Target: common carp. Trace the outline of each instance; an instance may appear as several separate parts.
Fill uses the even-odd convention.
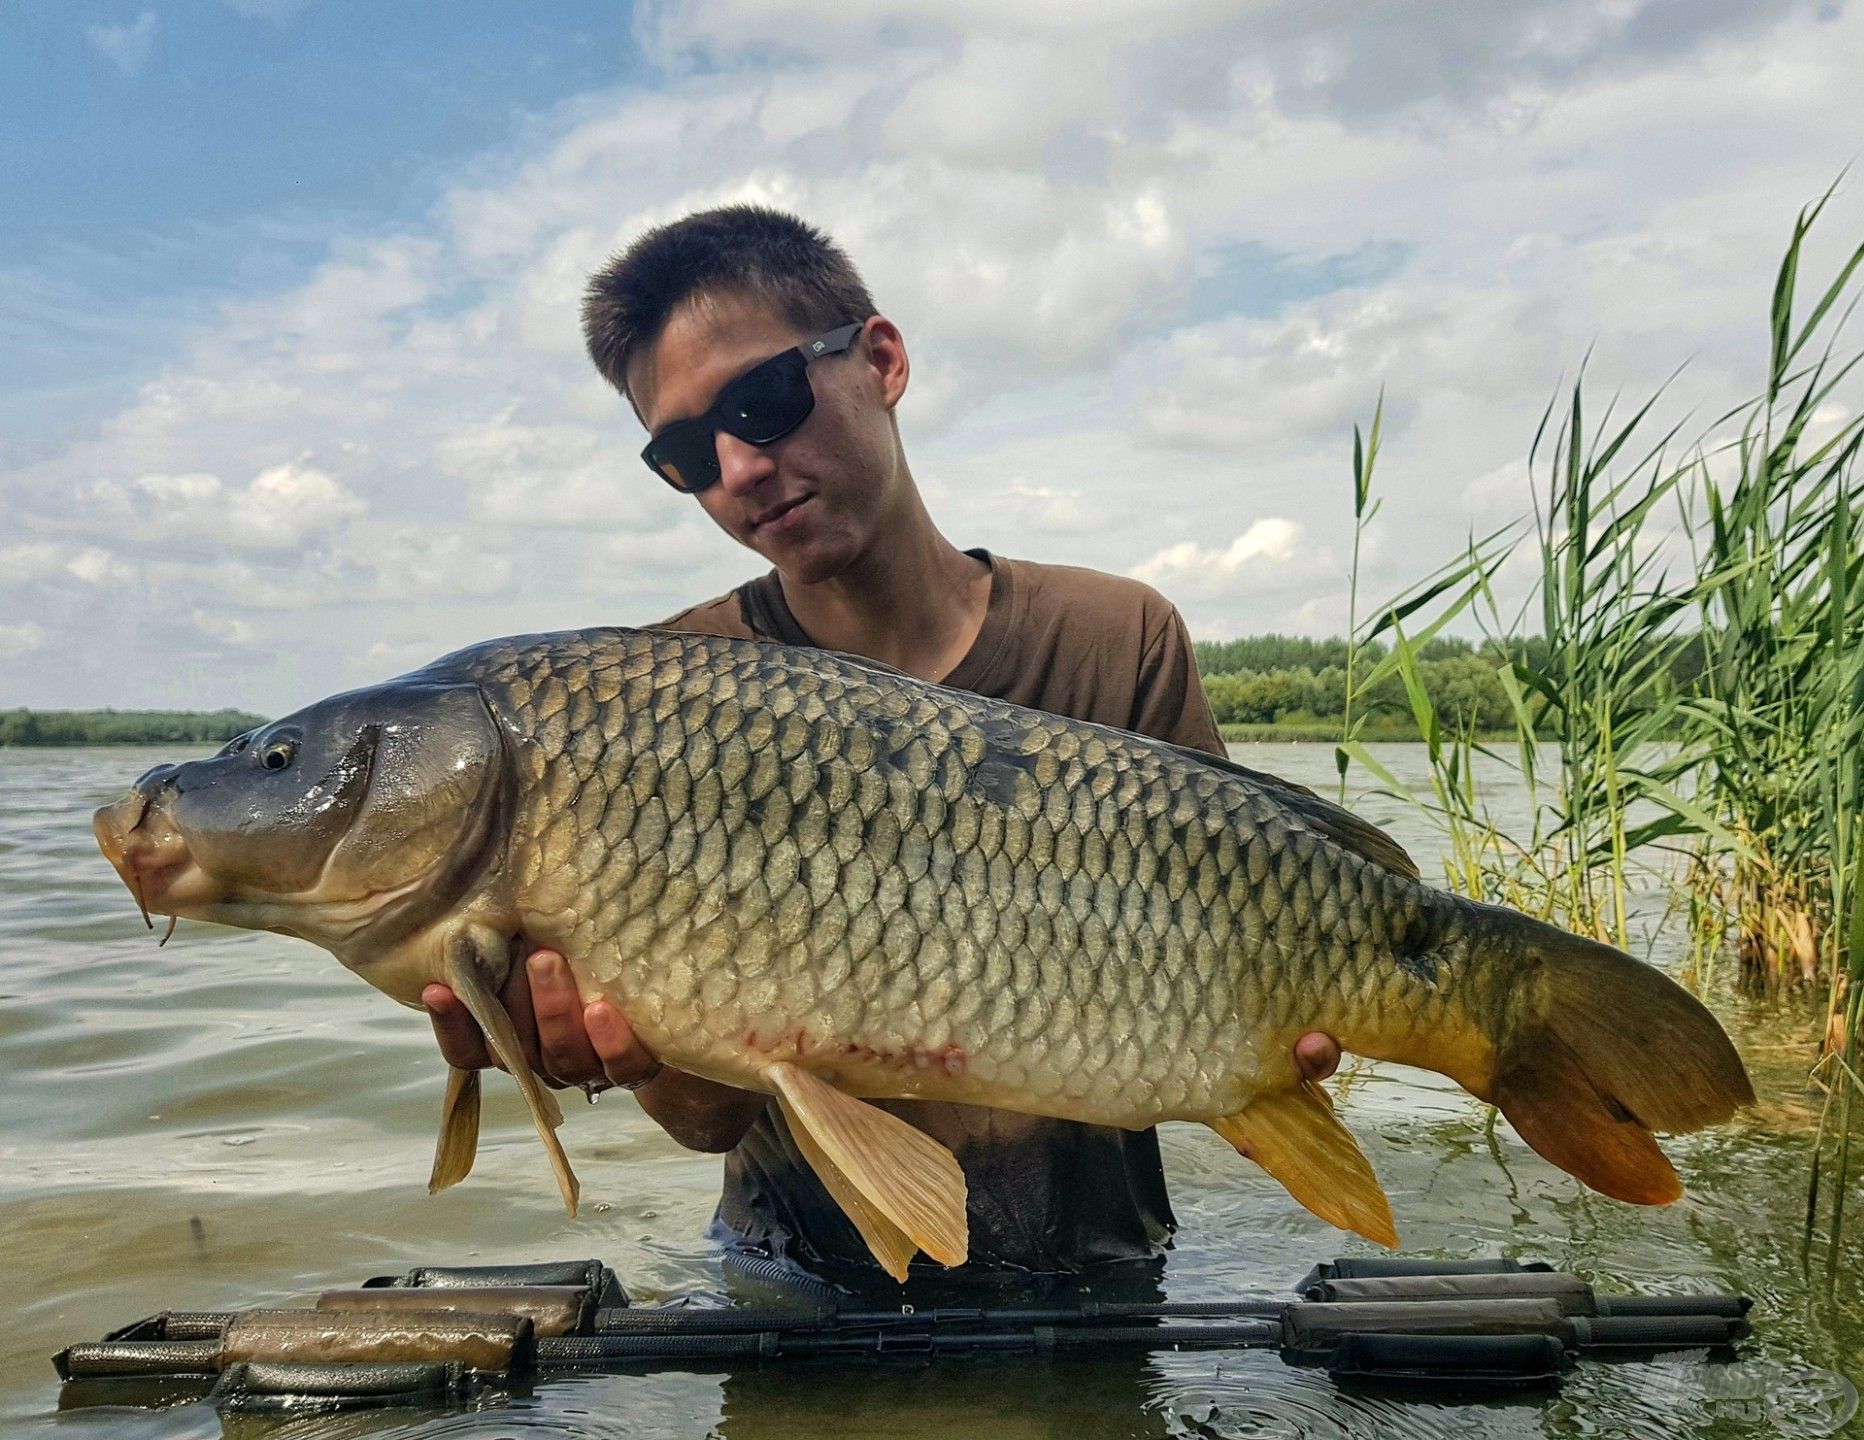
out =
[[[868,1099],[919,1096],[1135,1129],[1174,1119],[1207,1123],[1319,1217],[1387,1245],[1397,1243],[1387,1196],[1322,1089],[1299,1076],[1290,1049],[1302,1032],[1324,1030],[1351,1052],[1434,1069],[1497,1106],[1537,1152],[1605,1194],[1647,1205],[1674,1200],[1682,1185],[1651,1134],[1714,1125],[1754,1098],[1735,1048],[1699,1001],[1652,967],[1514,912],[1437,891],[1389,836],[1300,786],[1163,742],[932,685],[853,656],[708,636],[599,628],[498,640],[460,651],[399,679],[334,697],[237,738],[213,757],[151,770],[93,822],[100,845],[144,909],[309,939],[404,1005],[437,980],[456,990],[523,1091],[572,1214],[578,1187],[555,1134],[561,1112],[529,1067],[497,995],[511,964],[532,946],[565,954],[585,1000],[609,996],[664,1064],[775,1096],[802,1150],[886,1270],[900,1278],[917,1249],[948,1265],[966,1259],[965,1180],[950,1151]],[[478,1142],[479,1078],[451,1072],[430,1189],[465,1176]]]

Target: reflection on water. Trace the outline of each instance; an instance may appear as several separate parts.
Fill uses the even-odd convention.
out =
[[[1848,1268],[1831,1298],[1801,1278],[1798,1251],[1812,1111],[1804,1086],[1812,1024],[1713,998],[1748,1061],[1763,1102],[1757,1114],[1710,1134],[1667,1143],[1690,1193],[1665,1211],[1640,1211],[1590,1194],[1540,1160],[1446,1080],[1388,1065],[1358,1067],[1344,1082],[1343,1114],[1386,1184],[1410,1254],[1537,1256],[1620,1291],[1743,1291],[1757,1298],[1758,1338],[1735,1368],[1678,1357],[1653,1366],[1584,1365],[1559,1397],[1499,1406],[1444,1406],[1348,1394],[1265,1353],[1183,1354],[849,1367],[808,1364],[565,1381],[473,1411],[226,1421],[197,1405],[158,1412],[58,1411],[51,1352],[158,1309],[306,1303],[317,1291],[412,1265],[602,1256],[642,1301],[729,1288],[700,1237],[717,1193],[719,1160],[679,1150],[619,1095],[572,1111],[563,1135],[586,1186],[582,1219],[565,1219],[528,1122],[508,1083],[491,1084],[480,1161],[469,1181],[435,1198],[423,1193],[444,1074],[424,1024],[298,941],[186,924],[162,951],[90,841],[88,813],[169,751],[0,751],[0,1242],[12,1305],[0,1346],[0,1433],[54,1429],[64,1437],[360,1437],[474,1435],[968,1436],[1587,1436],[1816,1434],[1864,1340],[1864,1288]],[[1320,1258],[1370,1248],[1319,1223],[1202,1127],[1168,1126],[1161,1137],[1182,1231],[1164,1277],[1170,1299],[1208,1299],[1289,1285]],[[1327,746],[1273,746],[1238,752],[1248,763],[1328,790],[1333,766]],[[1356,807],[1428,858],[1433,838],[1396,802],[1368,795]],[[1403,778],[1421,778],[1417,751],[1394,745],[1380,755]],[[1674,965],[1681,938],[1658,931],[1652,953]]]

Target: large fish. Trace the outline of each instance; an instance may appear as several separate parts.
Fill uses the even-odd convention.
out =
[[[497,994],[515,956],[541,945],[567,956],[584,998],[611,997],[666,1065],[775,1096],[799,1145],[887,1270],[899,1277],[917,1248],[950,1265],[967,1255],[963,1172],[943,1146],[866,1099],[921,1096],[1130,1128],[1183,1119],[1207,1123],[1326,1221],[1395,1244],[1388,1201],[1356,1143],[1290,1059],[1296,1037],[1320,1029],[1354,1052],[1437,1070],[1500,1108],[1532,1148],[1600,1191],[1636,1203],[1667,1203],[1682,1187],[1651,1134],[1716,1124],[1753,1097],[1738,1055],[1706,1008],[1659,972],[1603,945],[1432,888],[1386,835],[1301,787],[1159,741],[934,686],[851,656],[713,637],[603,629],[490,641],[394,681],[332,698],[238,738],[213,757],[152,770],[94,820],[99,843],[145,910],[307,938],[410,1007],[433,980],[453,986],[522,1088],[572,1214],[577,1186],[554,1132],[561,1114],[529,1068]],[[472,1165],[480,1106],[476,1074],[451,1073],[431,1186],[453,1184]]]

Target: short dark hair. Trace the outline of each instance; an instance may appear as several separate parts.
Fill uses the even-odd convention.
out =
[[[676,308],[697,296],[736,292],[767,302],[793,327],[808,334],[867,319],[877,311],[866,285],[847,256],[824,232],[785,212],[749,203],[702,211],[645,232],[590,276],[582,306],[582,325],[588,353],[601,375],[627,396],[626,369],[634,355],[657,340]]]

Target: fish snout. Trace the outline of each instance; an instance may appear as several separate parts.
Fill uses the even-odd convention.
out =
[[[187,840],[169,817],[160,795],[168,776],[149,784],[158,771],[173,771],[174,767],[159,767],[139,780],[134,788],[118,802],[95,811],[92,829],[100,849],[126,884],[146,907],[158,910],[174,880],[193,863]]]

